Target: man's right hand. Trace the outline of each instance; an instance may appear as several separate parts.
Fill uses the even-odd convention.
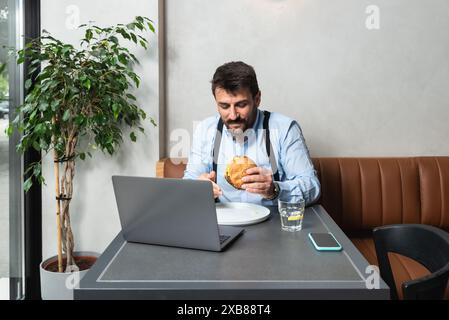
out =
[[[201,174],[198,178],[200,180],[206,180],[211,181],[213,186],[213,190],[214,198],[216,198],[222,194],[221,188],[215,183],[216,173],[215,171],[211,171],[210,173],[205,173]]]

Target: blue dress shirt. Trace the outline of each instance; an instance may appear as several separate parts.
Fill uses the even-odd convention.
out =
[[[273,148],[279,173],[280,197],[289,201],[299,198],[304,199],[307,205],[315,201],[320,196],[320,184],[315,171],[300,127],[297,121],[278,113],[272,112],[269,121],[270,138]],[[263,205],[277,205],[277,199],[271,200],[264,199],[261,195],[248,192],[244,190],[238,190],[228,183],[224,177],[227,164],[231,161],[234,156],[241,156],[245,155],[252,159],[258,166],[271,170],[271,165],[265,148],[265,134],[263,130],[263,111],[258,110],[256,120],[253,126],[245,131],[244,137],[236,140],[228,129],[224,125],[217,165],[217,183],[222,190],[223,195],[219,197],[221,202],[248,202]],[[205,119],[199,123],[194,131],[192,147],[183,179],[197,179],[201,174],[211,172],[213,164],[213,153],[214,143],[219,115]]]

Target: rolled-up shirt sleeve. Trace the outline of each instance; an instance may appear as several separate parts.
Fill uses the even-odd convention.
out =
[[[281,165],[284,172],[284,177],[278,182],[282,198],[292,199],[296,197],[304,198],[307,206],[317,200],[320,195],[320,183],[318,179],[312,162],[299,124],[294,120],[290,125],[284,140],[281,146],[280,155]]]

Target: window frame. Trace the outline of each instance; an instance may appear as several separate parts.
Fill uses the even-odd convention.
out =
[[[33,150],[25,152],[23,156],[16,152],[16,146],[20,139],[19,133],[15,131],[9,141],[9,224],[10,234],[9,238],[10,256],[10,299],[14,300],[23,299],[40,299],[40,271],[39,266],[42,259],[42,187],[36,182],[27,194],[23,192],[23,181],[28,177],[23,176],[24,169],[29,164],[41,159],[41,153]],[[8,0],[8,9],[11,14],[9,36],[13,43],[9,44],[17,49],[23,48],[25,39],[32,39],[40,36],[40,0]],[[18,66],[13,58],[9,62],[10,95],[9,118],[11,122],[14,118],[16,107],[23,103],[25,95],[25,75],[29,67],[28,63]]]

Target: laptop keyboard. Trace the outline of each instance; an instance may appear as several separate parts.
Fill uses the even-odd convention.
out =
[[[226,240],[230,238],[230,236],[226,235],[219,235],[220,244],[223,244]]]

